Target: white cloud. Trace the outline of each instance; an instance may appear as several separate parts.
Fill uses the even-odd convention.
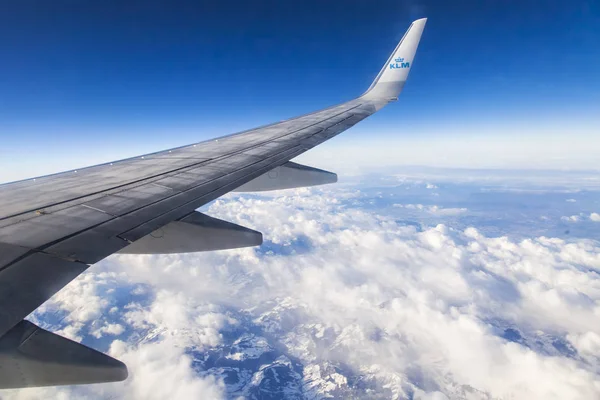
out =
[[[345,375],[336,369],[343,365],[397,399],[411,394],[420,399],[477,398],[579,399],[600,397],[600,380],[593,366],[600,356],[600,249],[596,241],[568,241],[543,237],[515,241],[505,237],[490,238],[474,227],[459,232],[443,224],[420,230],[350,206],[360,192],[298,190],[279,197],[228,197],[214,203],[207,213],[264,232],[266,241],[262,249],[245,249],[199,254],[152,256],[116,256],[100,264],[80,279],[95,287],[83,291],[81,282],[72,284],[81,301],[62,295],[52,303],[67,310],[73,321],[80,321],[79,333],[90,323],[89,312],[77,312],[88,297],[93,300],[91,310],[105,314],[113,307],[111,298],[98,303],[98,289],[114,278],[114,285],[139,283],[153,295],[149,304],[133,301],[121,310],[121,324],[147,335],[141,342],[113,341],[110,352],[128,363],[132,377],[124,384],[97,385],[94,393],[103,397],[132,398],[207,398],[224,394],[221,381],[196,374],[184,349],[192,347],[201,352],[224,345],[224,332],[240,326],[243,318],[266,335],[256,338],[258,355],[270,348],[281,348],[286,356],[301,361],[309,381],[302,381],[307,394],[334,393],[348,385]],[[244,359],[244,349],[236,348],[231,361]],[[442,215],[426,206],[412,205],[414,209]],[[501,337],[506,330],[513,330],[513,343]],[[261,381],[260,371],[248,383]],[[293,245],[301,237],[306,248]],[[577,356],[565,354],[570,345]]]
[[[587,359],[594,364],[598,364],[600,360],[600,336],[597,332],[589,331],[584,333],[578,334],[569,334],[567,337],[568,339],[573,345],[581,356]]]
[[[118,383],[105,385],[101,395],[112,398],[116,397],[128,399],[197,399],[201,398],[216,399],[223,397],[223,391],[222,384],[212,377],[203,378],[197,375],[191,366],[191,359],[178,344],[169,339],[151,343],[143,343],[137,346],[132,346],[116,339],[112,344],[109,353],[125,362],[128,366],[131,375],[124,384]]]
[[[219,331],[229,325],[234,325],[238,321],[217,312],[218,307],[200,300],[190,292],[185,294],[180,291],[174,292],[166,289],[162,289],[157,292],[154,300],[148,308],[135,303],[130,304],[123,316],[125,321],[134,328],[140,330],[155,330],[154,335],[177,338],[178,344],[184,347],[193,345],[200,350],[220,345],[222,337]]]
[[[99,328],[91,333],[94,337],[99,338],[103,337],[103,335],[110,335],[117,336],[123,333],[125,330],[124,326],[120,324],[114,323],[107,323],[107,324]]]
[[[428,209],[429,212],[440,215],[447,216],[452,216],[462,214],[468,211],[467,208],[441,208],[437,206],[434,205]]]
[[[466,213],[469,210],[466,208],[446,208],[435,205],[430,206],[426,206],[422,204],[393,204],[393,207],[399,208],[403,208],[411,210],[416,210],[423,211],[440,216],[454,216]]]
[[[579,222],[581,219],[582,218],[578,215],[572,215],[570,216],[562,216],[561,219],[562,220],[566,222]]]
[[[563,216],[562,215],[561,220],[567,222],[578,222],[582,221],[585,217],[586,216],[582,213],[579,215]],[[594,213],[589,214],[589,220],[595,222],[600,222],[600,214],[596,213],[592,212]]]

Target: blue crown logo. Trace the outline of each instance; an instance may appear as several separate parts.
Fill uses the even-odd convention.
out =
[[[396,57],[395,62],[397,62],[399,63],[404,62],[404,58],[400,57],[398,58],[397,59]]]

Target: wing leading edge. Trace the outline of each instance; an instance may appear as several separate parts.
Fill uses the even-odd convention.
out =
[[[114,253],[197,251],[231,248],[259,244],[263,241],[260,233],[196,213],[197,208],[231,191],[269,190],[326,184],[337,181],[336,174],[289,162],[293,158],[342,132],[371,115],[398,97],[408,77],[426,20],[421,19],[413,22],[367,91],[355,100],[285,121],[213,140],[133,158],[43,177],[0,185],[0,370],[19,370],[0,380],[0,388],[105,382],[125,379],[127,375],[124,365],[83,346],[67,341],[24,320],[26,316],[91,265]],[[37,345],[37,337],[66,346],[71,355],[68,359]],[[183,243],[173,238],[189,236],[191,231],[202,244]],[[43,373],[59,365],[63,374]],[[85,372],[77,373],[79,364],[85,365]],[[166,231],[165,240],[157,243]]]

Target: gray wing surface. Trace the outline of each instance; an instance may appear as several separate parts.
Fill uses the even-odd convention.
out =
[[[236,134],[165,151],[47,176],[0,185],[0,388],[101,382],[125,379],[128,372],[123,364],[101,353],[43,330],[24,319],[30,313],[91,265],[117,252],[143,253],[150,234],[166,227],[176,245],[166,242],[165,253],[173,245],[174,251],[200,251],[260,244],[259,233],[196,213],[197,208],[229,192],[246,188],[258,190],[299,186],[334,182],[334,174],[289,162],[293,158],[335,136],[371,115],[398,96],[406,80],[425,22],[424,18],[413,23],[367,93],[349,102],[285,121]],[[183,242],[182,237],[195,233],[222,238],[221,242],[196,248]],[[56,348],[68,349],[69,359],[48,353],[44,340],[50,340]],[[272,179],[273,172],[289,178],[281,185]],[[54,365],[53,373],[48,372],[48,363]],[[396,65],[395,59],[409,60]],[[271,183],[264,187],[265,178]]]

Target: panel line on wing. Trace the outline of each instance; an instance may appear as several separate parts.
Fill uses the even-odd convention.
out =
[[[257,176],[271,169],[278,162],[282,163],[305,151],[304,147],[297,149],[292,147],[293,152],[282,155],[278,154],[264,160],[257,161],[239,170],[212,180],[204,182],[186,191],[178,193],[131,211],[121,217],[127,216],[162,202],[168,201],[178,194],[181,195],[192,190],[207,186],[214,181],[221,179],[226,179],[228,175],[232,175],[238,173],[242,170],[252,167],[252,165],[270,160],[270,162],[265,166],[255,171],[260,171]],[[78,231],[69,234],[40,246],[33,249],[42,252],[59,243],[85,232],[109,223],[120,217],[115,217],[90,226]],[[228,183],[189,201],[175,207],[180,210],[180,208],[197,201],[202,198],[206,197],[232,185],[232,183]],[[128,228],[129,231],[151,220],[167,213],[163,213],[158,216]],[[248,178],[253,172],[243,176],[233,181],[234,184],[238,184],[238,181]],[[80,262],[86,262],[75,258],[66,258],[61,255],[61,259],[76,260]],[[14,264],[14,261],[5,266],[5,268]],[[51,252],[49,254],[56,254]]]
[[[188,168],[204,165],[209,165],[217,161],[222,160],[243,152],[286,137],[307,129],[335,118],[361,106],[362,102],[348,108],[343,111],[330,116],[322,120],[317,121],[311,124],[306,125],[284,134],[270,139],[258,144],[253,145],[242,149],[236,150],[218,157],[183,166],[154,175],[99,191],[86,194],[82,196],[78,196],[62,201],[57,202],[43,206],[37,206],[36,209],[55,207],[80,200],[84,200],[89,197],[99,195],[110,192],[115,193],[115,190],[127,188],[130,185],[152,183],[151,180],[158,180],[168,174],[173,174]],[[34,211],[32,208],[12,215],[0,217],[0,221],[24,215]],[[70,205],[68,207],[83,203],[81,202]],[[80,169],[81,172],[86,169]],[[158,154],[165,152],[153,153]]]

